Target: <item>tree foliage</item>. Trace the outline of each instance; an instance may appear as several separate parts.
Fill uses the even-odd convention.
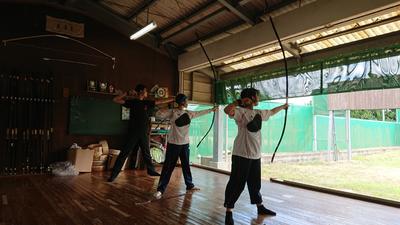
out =
[[[351,113],[351,117],[354,118],[370,120],[376,120],[381,121],[383,120],[382,111],[383,110],[352,110]],[[396,121],[396,110],[394,109],[386,109],[384,110],[385,116],[385,121]]]

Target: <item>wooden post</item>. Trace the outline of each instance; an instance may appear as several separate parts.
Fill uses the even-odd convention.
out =
[[[193,101],[195,100],[194,95],[194,89],[195,77],[193,71],[191,74],[191,90],[190,88],[191,92],[191,100]]]
[[[179,82],[178,80],[179,84],[179,93],[184,93],[185,88],[184,85],[184,72],[179,72]]]

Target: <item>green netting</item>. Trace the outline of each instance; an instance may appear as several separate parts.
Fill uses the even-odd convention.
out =
[[[370,50],[323,60],[295,67],[289,68],[289,97],[295,97],[364,90],[400,87],[400,45],[396,45],[389,47]],[[280,99],[285,97],[286,85],[285,73],[283,69],[273,71],[257,70],[237,78],[222,80],[216,82],[216,99],[219,104],[226,104],[236,99],[243,88],[252,86],[260,90],[260,100]]]
[[[316,115],[329,115],[328,104],[327,97],[324,95],[320,95],[322,96],[313,96],[313,113]]]
[[[317,95],[319,96],[314,96],[312,97],[313,113],[315,115],[329,115],[328,104],[328,100],[327,95]],[[335,111],[335,116],[339,116],[341,117],[345,116],[345,111]]]
[[[328,138],[327,140],[329,118],[327,114],[326,102],[327,96],[323,95],[320,96],[314,96],[312,105],[291,105],[288,111],[288,116],[286,132],[278,152],[291,153],[312,152],[314,148],[313,144],[314,140],[314,116],[316,121],[317,151],[323,151],[327,150]],[[375,148],[393,146],[400,146],[400,123],[396,122],[387,122],[357,119],[351,118],[351,129],[352,149],[369,148]],[[213,154],[213,130],[197,150],[196,146],[209,127],[212,118],[212,114],[207,115],[193,120],[190,129],[191,162],[200,163],[201,157],[207,157],[211,158]],[[270,154],[276,146],[282,130],[283,120],[284,113],[279,113],[263,123],[262,132],[263,137],[261,149],[263,153]],[[344,112],[335,112],[336,145],[339,150],[344,150],[348,148],[345,141],[345,123]],[[225,128],[228,132],[223,140],[226,142],[226,149],[231,152],[234,139],[237,133],[237,127],[233,119],[229,119]],[[265,109],[270,109],[282,104],[266,101],[260,103],[258,108]],[[194,110],[199,110],[211,107],[209,106],[200,106]],[[400,110],[397,110],[397,115],[400,119]]]
[[[189,132],[190,136],[190,158],[191,162],[200,163],[200,156],[213,156],[213,128],[208,135],[203,141],[199,147],[200,148],[195,148],[201,139],[205,134],[209,128],[211,124],[212,118],[213,117],[212,112],[203,116],[196,118],[192,120]],[[200,105],[195,106],[191,106],[189,109],[194,111],[198,111],[210,108],[212,106]]]
[[[400,139],[399,135],[400,128],[400,124],[391,122],[387,122],[356,119],[352,118],[350,123],[351,129],[351,138],[352,148],[355,149],[370,148],[383,147],[400,146]],[[323,116],[317,115],[317,150],[322,151],[327,150],[328,142],[328,130],[329,116]],[[347,150],[345,126],[345,118],[341,117],[335,117],[336,144],[338,150]]]

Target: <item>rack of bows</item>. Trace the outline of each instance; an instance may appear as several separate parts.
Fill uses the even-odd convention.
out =
[[[1,73],[0,78],[0,115],[0,174],[7,175],[13,175],[27,173],[43,173],[48,171],[49,155],[52,150],[54,127],[53,121],[54,111],[54,80],[52,76],[14,73]]]

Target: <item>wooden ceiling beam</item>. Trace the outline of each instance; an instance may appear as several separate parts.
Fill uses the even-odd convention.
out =
[[[202,18],[187,26],[182,29],[175,32],[163,38],[162,43],[162,44],[167,42],[174,37],[184,32],[195,29],[196,28],[202,24],[211,20],[218,15],[222,15],[220,14],[223,13],[227,10],[225,8],[221,8],[210,14],[205,17]]]
[[[215,31],[199,37],[200,41],[204,41],[222,34],[223,33],[234,28],[244,24],[245,22],[240,20],[236,22],[235,22]],[[194,41],[189,42],[179,47],[182,49],[185,49],[191,46],[198,44],[198,40],[194,40]]]
[[[247,23],[253,26],[257,23],[256,19],[257,19],[255,16],[251,15],[248,14],[240,4],[236,4],[234,3],[230,0],[219,0],[217,1],[221,4],[234,14],[240,18]]]

